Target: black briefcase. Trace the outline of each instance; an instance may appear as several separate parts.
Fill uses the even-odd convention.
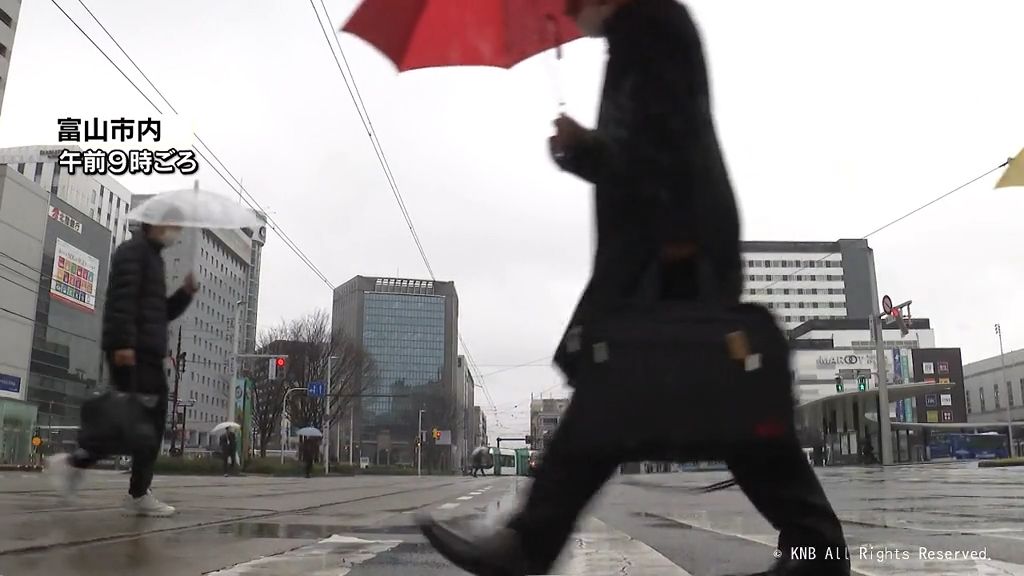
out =
[[[78,436],[79,446],[91,453],[110,456],[131,455],[141,452],[158,450],[161,440],[146,410],[155,408],[161,397],[155,395],[140,394],[134,391],[124,391],[111,389],[95,395],[83,403],[81,409],[81,423]]]
[[[761,306],[746,304],[727,309],[699,303],[681,302],[660,302],[648,304],[632,304],[602,319],[570,330],[563,341],[560,360],[577,381],[573,402],[581,404],[576,412],[587,421],[588,441],[655,456],[718,455],[738,445],[767,440],[794,438],[794,409],[788,344],[770,312]]]

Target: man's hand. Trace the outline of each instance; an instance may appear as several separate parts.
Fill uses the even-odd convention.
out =
[[[584,140],[590,132],[573,119],[567,116],[561,115],[555,120],[554,125],[556,133],[551,137],[549,141],[552,154],[556,159],[563,157],[575,146]]]
[[[118,367],[130,366],[134,366],[136,361],[134,349],[120,349],[114,351],[113,360],[114,365]]]
[[[196,294],[199,290],[200,285],[199,284],[192,273],[189,273],[186,277],[183,285],[183,289],[190,295]]]

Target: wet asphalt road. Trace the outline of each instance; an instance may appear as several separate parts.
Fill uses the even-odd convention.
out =
[[[153,493],[179,508],[178,516],[167,519],[140,519],[121,516],[118,507],[128,480],[122,473],[92,473],[77,504],[66,507],[38,474],[0,473],[0,575],[252,575],[453,576],[459,573],[430,549],[411,524],[416,513],[426,512],[471,523],[494,524],[507,515],[529,487],[526,479],[502,478],[377,477],[300,479],[158,477]],[[866,576],[915,574],[962,575],[1024,574],[1024,514],[1021,510],[1024,469],[977,469],[972,463],[879,469],[834,469],[819,473],[845,525],[855,569]],[[727,478],[721,471],[617,477],[591,508],[555,574],[674,576],[714,576],[758,570],[771,563],[775,534],[736,489],[703,496],[685,490]],[[920,546],[932,553],[985,552],[985,560],[919,560]]]

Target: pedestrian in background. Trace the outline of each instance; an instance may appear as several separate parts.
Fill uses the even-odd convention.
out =
[[[168,350],[168,324],[185,312],[199,286],[191,274],[186,277],[183,285],[168,298],[162,250],[180,240],[181,227],[142,224],[141,231],[119,246],[112,256],[103,317],[102,348],[109,364],[112,383],[117,390],[155,396],[155,405],[143,407],[144,416],[152,426],[159,440],[164,434],[169,392],[163,360]],[[154,449],[133,454],[129,494],[124,504],[125,510],[132,514],[146,516],[170,516],[176,509],[155,499],[150,490],[160,445],[158,440]],[[90,452],[80,446],[71,454],[50,458],[48,468],[57,487],[66,498],[72,496],[80,485],[84,471],[109,455]]]
[[[220,442],[221,454],[224,467],[224,476],[228,476],[231,471],[238,465],[237,450],[237,438],[232,428],[228,428],[225,434],[221,437]]]

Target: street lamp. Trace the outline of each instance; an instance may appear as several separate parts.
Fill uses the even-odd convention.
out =
[[[1014,452],[1012,424],[1012,415],[1010,399],[1011,390],[1009,386],[1009,382],[1006,380],[1005,365],[1001,328],[1000,324],[996,323],[994,327],[999,340],[1000,351],[1001,377],[1002,381],[999,387],[1002,388],[1002,382],[1007,382],[1007,412],[1008,434],[1008,455],[1013,458]]]
[[[289,389],[285,393],[283,402],[282,415],[281,438],[280,454],[281,460],[281,464],[284,464],[285,436],[286,432],[284,425],[284,418],[287,414],[288,398],[291,393],[299,390],[308,391],[308,387],[294,387]]]
[[[420,409],[418,417],[418,425],[417,448],[417,475],[421,477],[422,446],[423,433],[422,420],[422,416],[427,411]]]
[[[339,358],[336,356],[328,356],[328,371],[327,376],[324,406],[324,457],[325,475],[329,475],[330,445],[330,410],[331,388],[332,361]]]

